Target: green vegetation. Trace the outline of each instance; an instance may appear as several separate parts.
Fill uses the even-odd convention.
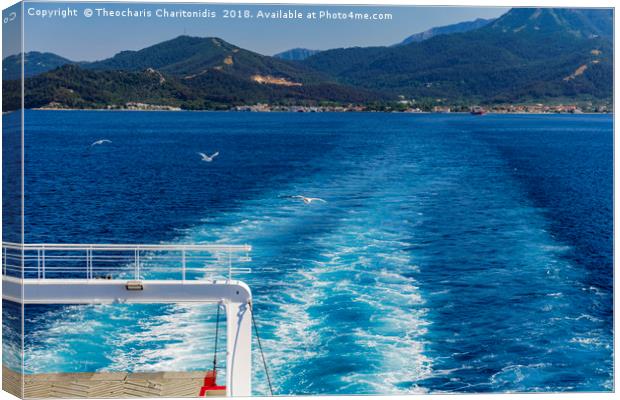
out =
[[[351,102],[362,103],[379,100],[380,96],[364,90],[331,83],[325,83],[303,86],[285,86],[261,84],[235,77],[222,71],[212,70],[192,78],[182,78],[165,75],[153,70],[148,70],[140,72],[87,70],[74,65],[67,65],[26,80],[25,95],[25,108],[34,108],[50,106],[58,108],[122,108],[126,103],[133,102],[178,107],[191,110],[208,109],[223,109],[238,105],[264,103],[288,105],[293,104],[315,105],[324,100],[336,102]],[[4,106],[5,111],[19,108],[19,81],[5,81]]]
[[[339,49],[320,52],[298,62],[265,56],[237,47],[218,38],[199,38],[183,36],[137,51],[124,51],[109,59],[92,63],[75,63],[48,53],[27,53],[27,61],[40,60],[41,73],[25,80],[25,107],[32,108],[49,106],[57,108],[123,108],[130,102],[192,109],[228,109],[232,107],[261,103],[277,106],[365,105],[363,109],[380,111],[431,110],[436,106],[450,106],[452,110],[467,111],[472,104],[492,105],[539,103],[553,104],[562,101],[589,104],[594,107],[611,105],[613,74],[613,46],[611,37],[613,18],[611,10],[555,9],[519,9],[513,10],[480,28],[459,33],[443,34],[421,41],[397,46]],[[20,108],[20,81],[4,81],[4,111]],[[16,56],[3,61],[5,76],[14,77]]]
[[[594,34],[603,30],[591,28],[591,24],[575,25],[574,20],[582,21],[581,10],[515,9],[485,27],[469,32],[438,36],[422,42],[393,47],[338,49],[322,52],[305,60],[305,65],[329,74],[346,83],[370,89],[380,89],[409,98],[422,99],[439,99],[452,104],[462,102],[487,104],[536,100],[543,101],[559,97],[611,99],[613,47],[608,37]],[[611,16],[608,10],[588,10],[587,15],[601,13]],[[570,77],[585,64],[583,73]],[[600,23],[611,28],[611,18],[607,25]]]
[[[235,77],[248,79],[255,75],[269,76],[274,75],[294,82],[305,83],[314,83],[329,80],[327,76],[303,65],[280,59],[261,55],[235,46],[219,38],[204,38],[181,36],[138,51],[124,51],[109,59],[85,65],[84,68],[100,70],[115,70],[140,71],[152,68],[166,74],[181,77],[198,75],[213,69],[224,72]]]

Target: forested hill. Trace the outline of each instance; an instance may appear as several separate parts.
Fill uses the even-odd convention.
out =
[[[388,97],[366,90],[329,82],[320,82],[313,84],[268,84],[238,77],[216,69],[194,76],[179,77],[165,74],[153,69],[148,69],[143,71],[99,70],[85,69],[75,65],[67,65],[25,80],[25,108],[44,107],[90,109],[123,108],[129,103],[141,103],[162,106],[176,107],[189,110],[226,109],[235,106],[262,103],[284,105],[317,105],[323,102],[346,103],[370,103],[380,101],[385,101]],[[21,81],[3,81],[3,111],[14,110],[20,108]]]
[[[457,33],[444,33],[426,39],[396,46],[351,48],[322,51],[301,60],[288,60],[261,55],[214,37],[205,38],[182,36],[136,51],[123,51],[108,59],[89,63],[76,63],[49,53],[26,53],[26,107],[39,107],[51,104],[55,107],[90,108],[120,107],[129,102],[176,106],[189,109],[228,108],[233,106],[261,103],[285,105],[315,105],[323,103],[370,104],[394,104],[398,101],[415,99],[417,104],[467,105],[527,102],[576,102],[611,103],[613,82],[613,11],[609,9],[547,9],[517,8],[479,28]],[[19,83],[11,79],[19,76],[19,55],[3,59],[4,83],[4,110],[19,106]]]
[[[308,83],[329,80],[326,76],[308,67],[288,61],[259,54],[236,46],[227,42],[220,38],[210,37],[205,38],[185,36],[180,36],[174,39],[163,42],[138,51],[124,51],[111,58],[85,65],[86,69],[106,70],[142,71],[151,68],[166,74],[183,77],[199,75],[212,70],[220,71],[242,79],[246,79],[256,76],[275,76],[299,83]]]
[[[25,107],[30,108],[50,106],[61,108],[93,108],[122,107],[128,103],[142,103],[194,109],[228,108],[232,106],[262,103],[289,105],[315,105],[324,102],[347,103],[366,103],[389,100],[389,95],[340,83],[326,75],[303,65],[262,55],[237,47],[218,38],[201,38],[182,36],[138,51],[125,51],[105,60],[80,65],[68,64],[27,79],[25,85]],[[4,109],[9,110],[19,106],[19,94],[17,82],[6,82]]]
[[[441,98],[447,101],[502,102],[572,98],[612,99],[613,47],[610,38],[613,22],[612,10],[538,9],[513,9],[492,23],[479,29],[463,33],[438,36],[422,42],[393,47],[337,49],[319,53],[305,60],[304,64],[349,84],[370,89],[379,89],[412,98]]]

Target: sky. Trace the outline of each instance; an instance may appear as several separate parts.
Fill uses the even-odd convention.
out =
[[[270,55],[296,47],[322,50],[342,47],[391,45],[399,42],[409,35],[435,27],[480,18],[494,18],[504,13],[509,9],[497,7],[429,7],[359,6],[241,5],[160,3],[148,5],[144,3],[50,3],[26,2],[24,8],[24,36],[25,50],[51,52],[75,61],[92,61],[108,58],[123,50],[138,50],[181,35],[208,37],[219,37],[237,46],[266,55]],[[362,21],[356,20],[316,19],[308,18],[308,12],[316,12],[318,17],[320,11],[391,14],[391,19]],[[259,18],[258,11],[279,11],[300,11],[303,19],[271,19]],[[171,11],[203,11],[208,17],[181,18],[175,17],[158,17],[156,11],[164,9]],[[144,14],[151,13],[151,17],[105,16],[97,9],[109,11],[130,11]],[[225,10],[247,12],[252,18],[224,18]],[[86,8],[93,10],[92,17],[85,17]]]

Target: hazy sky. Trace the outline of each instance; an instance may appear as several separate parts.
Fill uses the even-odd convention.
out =
[[[185,34],[193,36],[216,36],[236,45],[268,56],[295,47],[318,49],[359,46],[389,45],[399,42],[409,35],[434,27],[479,18],[489,18],[496,17],[506,12],[507,8],[424,7],[348,6],[333,6],[265,5],[261,6],[163,3],[148,5],[141,3],[126,4],[104,3],[47,3],[25,2],[25,51],[46,51],[55,53],[75,61],[90,61],[109,57],[123,50],[137,50]],[[374,21],[332,20],[305,19],[307,12],[322,10],[333,12],[392,13],[392,20]],[[296,10],[304,14],[304,20],[271,20],[257,18],[258,11]],[[208,11],[211,16],[207,18],[165,18],[155,16],[158,9],[165,9],[169,11]],[[151,17],[122,17],[97,15],[96,8],[104,8],[109,11],[151,12]],[[249,11],[253,18],[223,18],[224,10]],[[67,9],[76,10],[76,16],[69,12],[64,19],[60,12]],[[83,15],[86,8],[93,9],[93,14],[89,19]],[[52,17],[41,15],[50,12]]]

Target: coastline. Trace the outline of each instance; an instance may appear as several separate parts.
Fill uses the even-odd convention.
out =
[[[53,108],[42,107],[38,108],[25,109],[25,110],[42,111],[76,111],[99,112],[191,112],[218,113],[222,112],[239,113],[301,113],[374,113],[397,114],[441,114],[472,115],[472,117],[483,117],[486,115],[614,115],[614,111],[600,112],[533,112],[527,112],[523,111],[513,112],[498,112],[488,111],[483,115],[474,115],[469,112],[463,111],[440,112],[428,111],[418,111],[414,112],[402,111],[361,110],[355,110],[339,111],[335,110],[321,111],[301,111],[279,110],[267,110],[241,111],[232,109],[224,110],[197,110],[175,109],[117,109],[95,108],[90,109],[72,108]],[[3,111],[3,114],[9,114],[19,110],[12,110],[10,111]]]

